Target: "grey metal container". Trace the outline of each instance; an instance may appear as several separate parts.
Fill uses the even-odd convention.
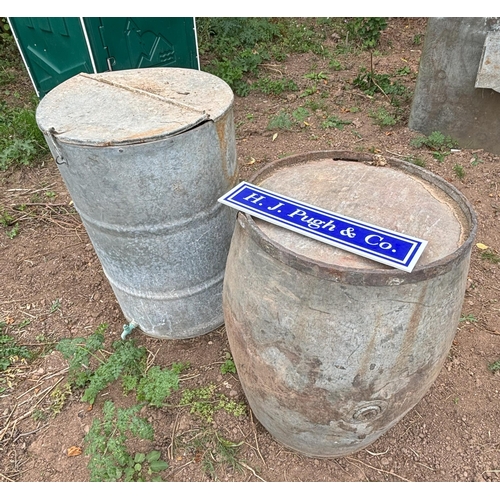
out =
[[[150,68],[96,74],[80,74],[59,85],[43,98],[37,110],[37,122],[45,137],[126,319],[151,336],[168,339],[190,338],[209,332],[223,323],[221,294],[226,260],[235,221],[235,212],[216,201],[238,181],[233,112],[233,93],[226,83],[213,75],[195,70],[175,68]]]
[[[456,332],[464,296],[472,244],[477,224],[474,211],[456,188],[430,172],[403,161],[339,152],[326,151],[289,157],[270,164],[249,181],[269,190],[340,214],[428,241],[428,245],[412,273],[393,269],[244,214],[239,213],[227,263],[223,296],[225,324],[230,346],[244,392],[256,417],[277,441],[308,456],[337,457],[348,455],[368,446],[399,421],[428,391],[443,365]]]

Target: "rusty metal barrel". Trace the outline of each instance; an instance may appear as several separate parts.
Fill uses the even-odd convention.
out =
[[[233,114],[233,92],[223,80],[202,71],[177,68],[148,68],[93,74],[79,74],[56,87],[41,100],[37,110],[37,123],[45,136],[65,183],[126,319],[150,336],[166,339],[178,339],[195,337],[209,332],[223,323],[222,290],[225,265],[236,218],[234,211],[219,204],[216,200],[236,183],[238,177]]]
[[[275,193],[358,220],[429,241],[412,273],[378,263],[239,212],[227,262],[223,294],[225,324],[232,354],[245,395],[255,416],[278,442],[307,456],[338,457],[349,455],[371,444],[404,417],[426,394],[441,370],[455,336],[464,298],[472,245],[477,225],[474,211],[463,195],[448,182],[426,170],[405,161],[347,152],[324,151],[292,156],[272,162],[254,176],[249,182]]]

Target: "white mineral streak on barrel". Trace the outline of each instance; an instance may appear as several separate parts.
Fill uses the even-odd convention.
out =
[[[152,336],[168,339],[190,338],[209,332],[223,323],[221,293],[226,260],[235,221],[235,212],[217,202],[219,197],[233,187],[238,179],[233,114],[233,93],[227,84],[215,76],[200,71],[176,68],[152,68],[89,75],[81,74],[61,84],[43,98],[37,110],[37,121],[47,140],[64,180],[126,319],[137,324],[143,332]]]
[[[452,186],[430,172],[403,161],[388,159],[386,166],[373,166],[374,157],[329,151],[294,156],[271,163],[249,181],[267,189],[324,209],[428,241],[426,249],[412,272],[399,271],[243,214],[239,214],[227,262],[223,299],[226,329],[240,380],[254,414],[274,438],[286,446],[309,456],[328,457],[345,456],[366,447],[393,426],[421,400],[436,378],[445,360],[456,332],[464,296],[471,249],[477,225],[473,210],[463,196]]]

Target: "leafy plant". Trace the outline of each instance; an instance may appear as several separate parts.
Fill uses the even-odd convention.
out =
[[[491,362],[488,366],[488,369],[493,373],[500,370],[500,360],[497,361],[492,363]]]
[[[476,317],[474,315],[470,314],[466,316],[462,316],[460,319],[460,322],[467,322],[474,323],[478,321]]]
[[[335,128],[341,130],[343,129],[344,125],[348,125],[352,123],[352,121],[344,120],[336,116],[331,116],[322,122],[322,128]]]
[[[7,236],[11,239],[15,238],[19,233],[19,224],[17,223],[15,223],[11,230],[6,231]]]
[[[327,75],[321,71],[317,73],[315,72],[311,72],[307,74],[304,75],[305,78],[316,81],[323,80],[327,79]]]
[[[449,136],[445,136],[445,135],[438,131],[433,131],[429,136],[422,135],[416,138],[411,141],[411,145],[420,148],[424,146],[434,151],[444,152],[457,146],[457,142]]]
[[[233,373],[234,375],[236,372],[236,367],[234,361],[230,358],[229,358],[221,365],[220,370],[221,374]]]
[[[347,20],[347,28],[352,40],[360,44],[363,49],[373,49],[378,45],[381,33],[387,26],[387,22],[386,18],[372,17],[355,17]]]
[[[283,129],[288,130],[293,127],[293,122],[289,114],[282,110],[279,114],[274,116],[269,120],[267,128],[270,130],[277,129]]]
[[[444,161],[446,157],[450,154],[449,152],[435,151],[432,154],[433,158],[435,158],[440,163]]]
[[[181,399],[179,403],[180,406],[189,406],[191,414],[195,414],[208,423],[213,422],[214,414],[221,409],[235,416],[239,416],[245,414],[246,408],[244,404],[233,401],[223,394],[218,392],[215,384],[210,384],[207,386],[195,389],[187,389],[183,391]]]
[[[137,401],[145,401],[152,406],[159,408],[163,406],[165,400],[174,390],[178,390],[179,386],[179,373],[175,370],[162,369],[158,366],[154,366],[149,369],[144,377],[142,377],[137,386]]]
[[[305,121],[309,116],[310,114],[309,110],[303,107],[297,107],[292,113],[292,115],[293,119],[300,123]]]
[[[465,170],[463,166],[459,164],[457,164],[452,168],[459,179],[463,179],[465,176]]]
[[[0,322],[0,371],[6,370],[12,363],[19,359],[26,359],[28,360],[32,358],[32,352],[24,346],[19,346],[13,337],[4,333],[4,330],[7,326],[5,322]]]
[[[147,480],[154,481],[161,480],[158,473],[168,468],[168,463],[160,459],[161,455],[160,451],[154,450],[147,454],[137,453],[132,456],[127,447],[127,443],[132,436],[153,441],[154,435],[153,427],[144,419],[138,416],[141,405],[137,405],[129,408],[116,408],[113,402],[108,400],[103,405],[103,419],[95,418],[84,440],[85,444],[85,454],[90,457],[88,465],[91,482],[105,482],[122,480],[126,482]]]
[[[374,122],[381,127],[392,126],[397,124],[399,120],[395,114],[388,111],[383,107],[379,107],[376,111],[369,112],[369,116],[374,119]]]

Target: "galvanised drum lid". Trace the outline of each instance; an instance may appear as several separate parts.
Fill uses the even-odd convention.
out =
[[[222,80],[208,73],[192,69],[172,68],[146,68],[96,74],[80,74],[62,83],[43,98],[37,110],[37,120],[42,132],[52,129],[60,141],[74,144],[99,145],[119,145],[155,140],[178,134],[208,120],[216,120],[232,106],[234,96],[229,86]]]

